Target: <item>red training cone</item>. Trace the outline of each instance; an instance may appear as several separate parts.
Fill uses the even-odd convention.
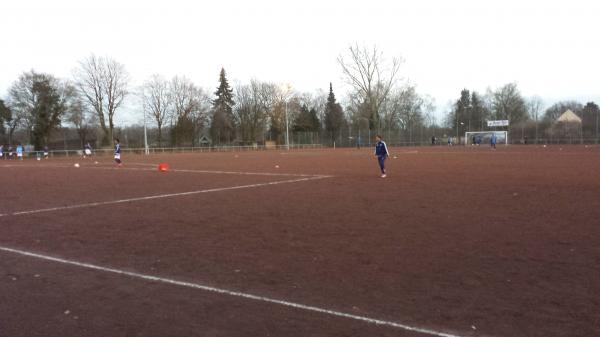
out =
[[[161,172],[165,172],[169,170],[169,165],[166,163],[160,163],[158,166],[158,170]]]

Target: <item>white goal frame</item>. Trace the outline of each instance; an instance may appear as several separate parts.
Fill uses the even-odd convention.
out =
[[[477,137],[478,135],[481,136],[481,145],[490,145],[490,139],[492,134],[496,134],[497,140],[497,145],[501,144],[508,145],[508,131],[499,131],[491,130],[488,131],[465,132],[465,136],[464,145],[475,145],[472,140],[473,136]]]

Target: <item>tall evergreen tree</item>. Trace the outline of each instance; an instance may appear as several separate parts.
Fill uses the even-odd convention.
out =
[[[233,100],[233,91],[230,87],[226,78],[226,74],[224,68],[222,68],[220,74],[220,79],[219,77],[220,84],[215,93],[217,97],[213,102],[213,116],[211,126],[211,136],[214,143],[218,144],[231,142],[234,137],[234,124],[233,107],[235,103]]]
[[[311,129],[310,131],[317,132],[319,132],[321,123],[319,119],[317,110],[315,108],[311,108],[309,112],[310,119]]]
[[[0,135],[4,135],[5,133],[5,122],[9,120],[10,118],[10,111],[8,107],[7,107],[2,99],[0,99]]]
[[[300,132],[314,132],[318,131],[319,127],[319,122],[315,108],[309,110],[305,104],[300,107],[300,111],[295,120],[293,127],[293,131]]]
[[[589,137],[594,137],[596,140],[599,136],[598,134],[600,131],[600,108],[596,103],[592,102],[588,102],[583,108],[581,113],[582,121],[582,125],[584,136]]]
[[[325,111],[325,125],[326,129],[330,134],[332,140],[335,140],[341,129],[344,125],[345,121],[343,110],[340,104],[336,102],[336,99],[332,89],[332,85],[330,82],[330,91],[327,100]]]
[[[482,98],[477,92],[473,91],[471,95],[471,104],[470,117],[471,127],[470,131],[480,130],[479,131],[485,130],[484,129],[486,121],[489,117],[489,111],[485,105],[485,103]]]
[[[470,114],[472,106],[471,105],[471,95],[469,89],[463,89],[461,92],[461,96],[454,105],[454,109],[452,115],[450,117],[451,123],[450,127],[455,128],[459,134],[463,134],[467,129],[469,125]]]

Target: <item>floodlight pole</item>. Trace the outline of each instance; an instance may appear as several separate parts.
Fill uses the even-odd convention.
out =
[[[289,152],[289,131],[288,112],[288,103],[287,92],[286,94],[285,105],[285,109],[286,127],[286,147]]]
[[[143,106],[143,113],[144,131],[144,144],[145,154],[148,155],[149,153],[148,143],[147,138],[147,134],[146,115],[145,108],[146,106],[145,101],[144,99]]]
[[[290,85],[289,84],[285,84],[281,86],[282,91],[283,91],[285,103],[285,114],[286,134],[286,148],[289,152],[289,131],[288,110],[288,94],[290,93],[291,89]]]

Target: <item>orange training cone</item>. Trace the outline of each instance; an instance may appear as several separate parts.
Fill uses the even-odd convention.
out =
[[[158,166],[158,170],[161,172],[165,172],[169,170],[169,165],[166,163],[160,163]]]

